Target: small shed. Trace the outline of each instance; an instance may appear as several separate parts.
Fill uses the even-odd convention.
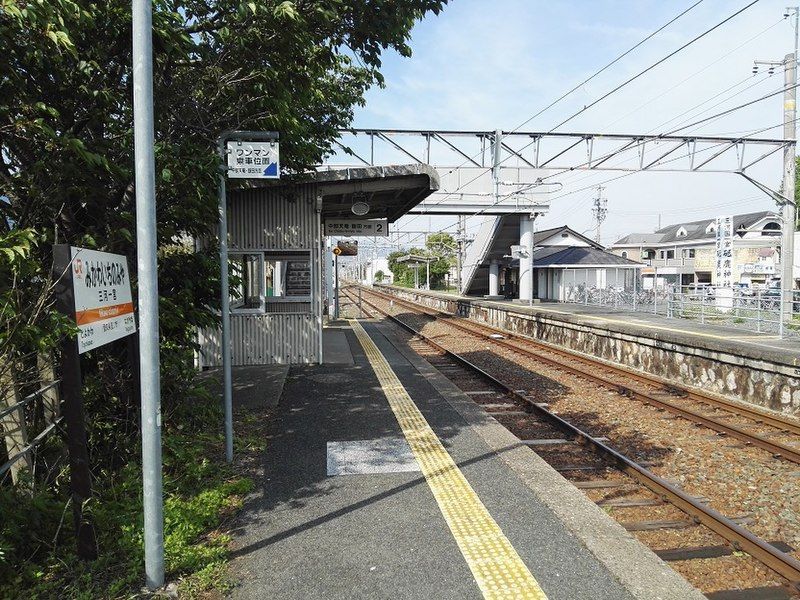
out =
[[[419,270],[424,266],[426,270],[426,284],[425,289],[430,289],[430,263],[435,262],[438,258],[411,254],[401,256],[396,259],[396,263],[404,263],[414,271],[414,280],[415,288],[420,288],[419,275]]]
[[[322,330],[326,299],[326,280],[333,275],[326,268],[323,222],[330,218],[386,219],[392,223],[437,189],[440,182],[435,170],[424,163],[386,167],[370,167],[323,171],[304,176],[303,181],[260,182],[228,191],[228,223],[229,267],[231,278],[231,345],[232,365],[285,364],[321,363],[322,359]],[[201,367],[221,366],[220,329],[210,329],[199,332],[199,359]],[[355,202],[368,204],[368,214],[356,217],[352,211]]]

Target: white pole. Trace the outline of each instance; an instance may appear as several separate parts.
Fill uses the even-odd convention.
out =
[[[430,260],[426,260],[426,288],[429,292],[430,290]]]
[[[157,264],[157,227],[155,205],[154,125],[152,62],[152,3],[148,0],[133,0],[132,8],[133,44],[132,48],[133,66],[135,168],[137,258],[140,358],[143,494],[145,567],[146,587],[152,591],[164,585],[163,504],[161,438],[159,331]]]
[[[783,192],[787,200],[782,207],[782,212],[781,284],[780,306],[781,336],[783,321],[789,322],[792,318],[793,308],[792,298],[794,284],[794,237],[796,217],[795,192],[796,144],[792,143],[787,145],[784,149]],[[789,53],[784,60],[785,75],[784,110],[784,139],[796,141],[796,95],[797,67],[795,53]]]

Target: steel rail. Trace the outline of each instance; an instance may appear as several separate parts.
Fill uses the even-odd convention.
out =
[[[676,392],[692,401],[711,405],[763,424],[794,434],[800,435],[800,425],[794,421],[706,393],[663,380],[655,376],[634,371],[627,368],[561,348],[495,327],[475,322],[441,310],[425,307],[430,317],[445,316],[450,324],[463,329],[477,328],[504,336],[581,363],[592,368],[599,366],[619,376],[628,378],[672,392]],[[719,424],[732,430],[724,432],[734,435],[734,430],[738,431],[750,438],[760,439],[771,445],[767,450],[787,449],[790,456],[800,457],[800,450],[775,442],[770,441],[732,426]],[[696,415],[700,418],[707,419],[698,413],[656,398],[609,380],[604,380],[604,384],[620,389],[625,395],[638,394],[646,396],[655,402],[669,404],[677,409]],[[491,338],[495,342],[514,350],[552,362],[548,357],[544,357],[526,348]],[[413,306],[419,309],[418,305],[393,295],[369,289],[369,292]],[[573,369],[556,361],[556,366]],[[467,327],[456,321],[468,322],[471,326]],[[596,377],[593,373],[589,372],[586,376]]]
[[[704,504],[592,436],[520,393],[460,355],[447,349],[415,329],[371,302],[362,298],[370,306],[422,340],[460,364],[484,377],[513,397],[528,404],[532,409],[563,430],[576,436],[581,443],[611,459],[623,471],[666,501],[670,502],[697,522],[707,527],[728,541],[735,549],[746,552],[795,585],[800,581],[800,561],[776,548],[712,508]]]

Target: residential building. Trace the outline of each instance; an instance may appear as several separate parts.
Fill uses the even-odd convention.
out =
[[[610,249],[615,255],[642,261],[647,266],[642,269],[643,288],[661,287],[665,285],[703,283],[716,284],[716,219],[704,219],[696,221],[676,223],[650,233],[632,233],[615,242]],[[733,252],[732,261],[734,282],[755,287],[768,284],[772,279],[780,277],[781,221],[779,215],[769,210],[733,216]]]

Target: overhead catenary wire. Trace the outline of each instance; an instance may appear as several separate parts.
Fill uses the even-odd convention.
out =
[[[691,80],[734,53],[752,42],[786,20],[786,16],[782,18],[764,29],[736,47],[729,50],[719,57],[672,86],[652,97],[637,107],[608,124],[603,129],[605,130],[644,108],[652,106],[652,103]]]
[[[612,95],[661,64],[719,28],[759,2],[761,0],[754,0],[696,36],[678,48],[626,80],[613,89],[550,129],[547,133],[551,133],[561,126]],[[462,189],[484,176],[486,171],[480,173],[465,183],[460,185],[455,190],[433,204],[440,204],[457,193]],[[520,153],[536,142],[533,140],[516,152]],[[509,160],[512,155],[510,155],[500,161],[500,165]],[[455,167],[447,173],[451,173],[459,167]],[[413,217],[409,222],[413,221],[418,217]]]
[[[548,110],[566,98],[631,53],[702,3],[704,0],[698,0],[624,52],[598,70],[542,109],[512,129],[510,133],[517,131],[528,123]],[[473,155],[465,161],[446,172],[445,175],[448,175],[467,164],[473,159],[479,156],[483,151]],[[482,173],[469,182],[460,186],[456,189],[461,189],[480,178],[483,174]],[[415,220],[417,216],[408,221],[409,223]],[[442,202],[448,198],[446,197],[436,203]]]
[[[549,131],[552,132],[572,120],[578,116],[638,79],[653,69],[714,31],[758,3],[761,0],[752,0],[752,1],[724,19],[695,37],[678,48],[626,80],[605,94],[593,101],[562,121]]]

